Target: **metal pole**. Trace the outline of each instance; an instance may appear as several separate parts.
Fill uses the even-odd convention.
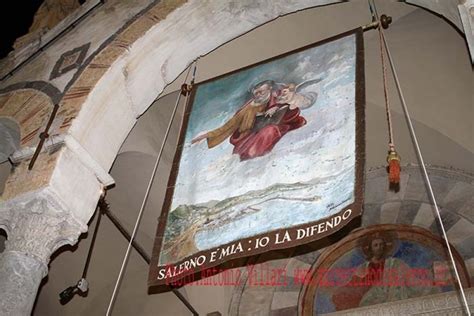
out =
[[[99,206],[96,214],[98,218],[97,219],[92,238],[88,253],[83,271],[82,276],[83,279],[87,278],[86,277],[89,265],[95,243],[96,238],[102,215],[100,206]]]

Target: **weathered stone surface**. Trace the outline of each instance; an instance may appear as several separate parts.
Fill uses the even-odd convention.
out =
[[[0,296],[0,314],[6,316],[11,316],[30,315],[35,299],[38,288],[42,278],[47,274],[47,266],[43,263],[33,258],[18,252],[12,251],[7,251],[0,254],[0,283],[2,286],[2,293]]]
[[[33,306],[38,288],[43,277],[47,274],[50,255],[60,247],[66,244],[75,244],[80,234],[88,229],[86,224],[77,221],[55,195],[47,191],[47,190],[23,195],[14,200],[0,204],[0,228],[6,231],[8,238],[5,244],[5,249],[0,255],[0,284],[2,284],[2,295],[0,295],[0,315],[29,315]]]
[[[56,163],[56,159],[59,155],[59,152],[50,153],[44,152],[39,155],[34,167],[31,171],[28,171],[28,167],[29,161],[24,161],[17,165],[7,180],[2,197],[5,200],[13,199],[14,197],[27,192],[33,191],[46,186],[49,182]]]
[[[66,244],[75,244],[80,233],[87,231],[87,225],[74,218],[66,207],[57,196],[46,189],[41,191],[23,195],[14,200],[2,203],[0,206],[0,228],[4,229],[7,233],[8,238],[5,244],[5,252],[12,251],[18,252],[32,257],[46,265],[49,261],[49,256],[57,249]]]
[[[474,258],[474,236],[471,235],[461,242],[457,244],[456,243],[456,248],[461,255],[465,258],[470,259],[470,258]]]
[[[459,221],[460,217],[460,216],[453,212],[440,208],[441,209],[439,209],[442,222],[445,230],[447,231],[455,224]],[[441,228],[437,214],[435,212],[435,219],[434,223],[430,226],[431,231],[436,232],[441,235]]]
[[[465,262],[466,268],[468,272],[471,277],[471,284],[473,283],[474,277],[474,258],[470,258],[472,259],[465,260]]]
[[[405,195],[405,199],[412,200],[422,201],[427,203],[431,203],[428,193],[426,185],[423,177],[421,173],[421,169],[414,167],[410,172],[410,177],[407,184],[409,188]]]
[[[20,144],[20,129],[18,125],[15,121],[8,118],[0,118],[0,163],[7,161],[8,157],[19,148]]]
[[[292,316],[297,315],[297,312],[298,310],[296,306],[292,306],[292,307],[283,308],[283,309],[272,310],[270,315],[273,316]]]
[[[462,206],[469,202],[469,201],[474,195],[474,184],[462,182],[457,182],[454,186],[448,193],[445,197],[441,202],[444,207],[451,209],[461,209]]]
[[[428,228],[432,225],[435,220],[435,211],[434,207],[430,204],[426,203],[421,203],[420,208],[416,211],[416,215],[413,221],[413,225],[416,225],[421,227]]]
[[[288,308],[289,307],[293,307],[298,304],[299,291],[295,291],[289,292],[290,291],[286,292],[276,292],[273,294],[273,298],[271,308],[272,310]]]
[[[271,309],[271,303],[273,295],[274,288],[269,286],[267,287],[262,287],[254,286],[248,288],[243,294],[241,299],[241,303],[239,307],[239,315],[260,315],[264,316],[269,314]]]
[[[412,224],[414,220],[421,205],[421,203],[416,201],[403,201],[399,212],[398,217],[396,222],[402,224]]]
[[[381,210],[381,205],[379,204],[365,204],[364,207],[362,219],[362,226],[366,227],[380,222]]]
[[[455,245],[456,245],[462,242],[468,238],[468,237],[473,235],[474,231],[474,225],[470,222],[462,218],[460,218],[447,232],[448,238],[450,242],[451,243]],[[472,246],[474,249],[474,244]]]
[[[62,149],[51,177],[49,184],[48,189],[59,197],[73,217],[85,225],[92,216],[95,209],[104,184],[100,182],[100,170],[96,170],[94,164],[88,160],[86,155],[81,155],[80,151],[76,151],[70,148],[71,144],[66,137],[66,148]]]
[[[302,271],[309,271],[311,267],[311,264],[309,264],[296,258],[291,258],[293,259],[287,260],[287,264],[285,268],[285,266],[278,267],[283,269],[285,269],[285,275],[291,277],[295,277],[297,273],[299,273]]]
[[[466,218],[472,222],[474,222],[474,196],[472,196],[465,204],[461,206],[459,210],[459,214],[466,217]]]
[[[396,222],[401,205],[401,202],[388,202],[384,204],[383,204],[381,208],[380,223],[396,223]]]
[[[381,203],[385,200],[386,195],[388,188],[388,180],[384,169],[380,176],[374,176],[372,172],[367,172],[366,181],[366,187],[364,191],[365,194],[364,199],[364,203],[368,204]]]

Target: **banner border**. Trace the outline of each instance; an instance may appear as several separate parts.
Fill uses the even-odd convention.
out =
[[[196,92],[198,86],[262,64],[348,36],[355,35],[356,44],[355,107],[355,131],[356,135],[355,144],[355,152],[356,158],[355,167],[354,202],[347,206],[337,213],[319,220],[294,226],[287,228],[283,228],[241,239],[211,249],[200,251],[173,264],[173,266],[178,266],[191,258],[196,258],[202,255],[209,255],[215,248],[223,248],[239,242],[244,242],[287,231],[294,231],[298,229],[310,227],[325,222],[330,218],[341,215],[349,209],[352,211],[345,224],[333,229],[327,234],[317,234],[302,242],[295,240],[278,245],[261,249],[254,249],[238,254],[226,256],[224,259],[205,264],[205,269],[216,268],[228,269],[242,266],[254,261],[263,253],[269,253],[268,261],[274,253],[283,251],[297,253],[327,246],[327,242],[334,243],[326,238],[339,231],[349,231],[360,225],[360,219],[363,209],[365,158],[365,87],[363,29],[357,28],[340,34],[264,60],[204,81],[199,83],[194,86],[184,113],[180,134],[169,177],[165,196],[156,232],[151,259],[148,280],[148,293],[158,293],[171,290],[175,287],[170,284],[169,279],[157,280],[158,270],[166,266],[158,266],[160,252],[162,247],[164,231],[174,192],[174,186],[177,178],[184,141],[190,115]],[[179,275],[175,280],[191,277],[195,280],[200,280],[200,271],[189,270]],[[281,254],[276,256],[281,258]]]

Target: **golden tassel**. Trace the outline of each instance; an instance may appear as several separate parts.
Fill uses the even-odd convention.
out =
[[[392,145],[390,147],[387,158],[388,165],[389,181],[389,182],[391,186],[395,185],[395,186],[399,185],[400,181],[400,170],[401,172],[400,162],[401,158],[400,157]]]

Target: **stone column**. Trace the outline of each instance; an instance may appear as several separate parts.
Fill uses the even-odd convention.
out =
[[[66,210],[53,195],[41,193],[33,193],[6,204],[0,210],[0,227],[7,232],[7,239],[4,252],[0,254],[0,315],[5,316],[10,315],[18,316],[31,314],[33,306],[41,280],[47,275],[49,259],[52,253],[60,247],[66,244],[76,244],[79,235],[87,230],[87,226],[81,224],[71,216],[71,212]]]

